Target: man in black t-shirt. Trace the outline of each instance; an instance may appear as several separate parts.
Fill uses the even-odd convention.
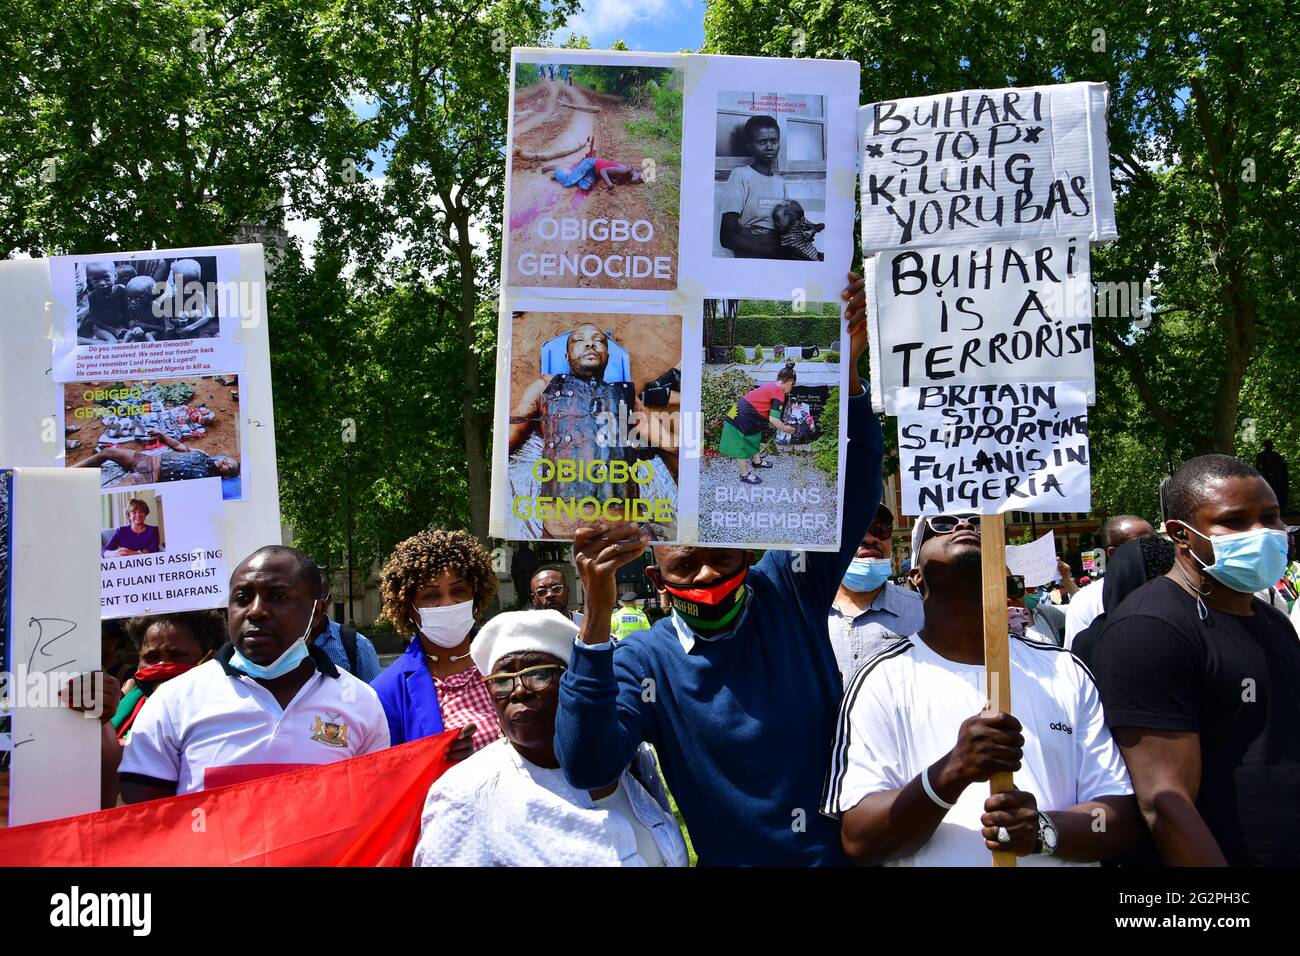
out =
[[[1286,564],[1287,539],[1275,494],[1255,469],[1230,456],[1208,455],[1185,462],[1166,487],[1166,528],[1175,543],[1175,564],[1168,574],[1141,586],[1112,611],[1092,657],[1107,719],[1128,765],[1141,808],[1161,857],[1167,865],[1274,865],[1300,863],[1300,642],[1285,616],[1252,595],[1278,579]]]

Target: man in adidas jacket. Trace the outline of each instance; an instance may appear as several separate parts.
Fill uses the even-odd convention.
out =
[[[861,668],[850,682],[841,706],[822,812],[840,819],[843,850],[857,863],[905,866],[989,866],[993,849],[1004,849],[1019,855],[1021,865],[1080,865],[1117,856],[1135,847],[1142,826],[1128,771],[1107,727],[1093,676],[1071,653],[1053,645],[1020,638],[1010,640],[1011,713],[986,713],[979,516],[939,515],[918,519],[913,538],[911,581],[923,596],[925,623],[920,632],[892,645]],[[991,796],[983,783],[999,770],[1015,773],[1014,790]]]

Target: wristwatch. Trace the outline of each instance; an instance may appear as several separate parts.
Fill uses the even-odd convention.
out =
[[[1035,852],[1036,855],[1052,856],[1056,852],[1058,835],[1055,826],[1046,813],[1038,811],[1039,830]]]

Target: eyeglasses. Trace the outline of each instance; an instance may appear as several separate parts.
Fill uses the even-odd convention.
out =
[[[562,665],[545,664],[526,668],[518,672],[492,674],[482,679],[493,699],[499,701],[506,699],[513,693],[516,677],[526,690],[535,693],[543,691],[553,683],[564,669]]]
[[[952,515],[944,514],[940,515],[926,516],[925,520],[928,528],[937,535],[944,535],[952,533],[959,523],[965,522],[971,524],[978,534],[980,527],[980,514],[966,514]]]
[[[532,592],[534,596],[541,598],[550,595],[558,595],[568,586],[563,583],[558,583],[552,585],[539,587]]]

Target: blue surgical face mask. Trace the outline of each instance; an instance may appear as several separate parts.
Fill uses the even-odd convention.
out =
[[[269,680],[277,678],[289,673],[301,664],[309,655],[306,640],[315,618],[315,603],[303,634],[273,662],[268,665],[259,665],[246,658],[236,648],[231,658],[230,666],[256,679]]]
[[[892,573],[892,562],[886,558],[860,558],[854,557],[842,580],[843,585],[851,591],[860,592],[871,592],[882,586]]]
[[[1212,536],[1204,535],[1188,524],[1183,526],[1212,542],[1215,561],[1208,566],[1192,553],[1205,572],[1227,587],[1242,593],[1254,593],[1276,584],[1286,569],[1289,540],[1285,531],[1270,529],[1257,529],[1245,532]]]

